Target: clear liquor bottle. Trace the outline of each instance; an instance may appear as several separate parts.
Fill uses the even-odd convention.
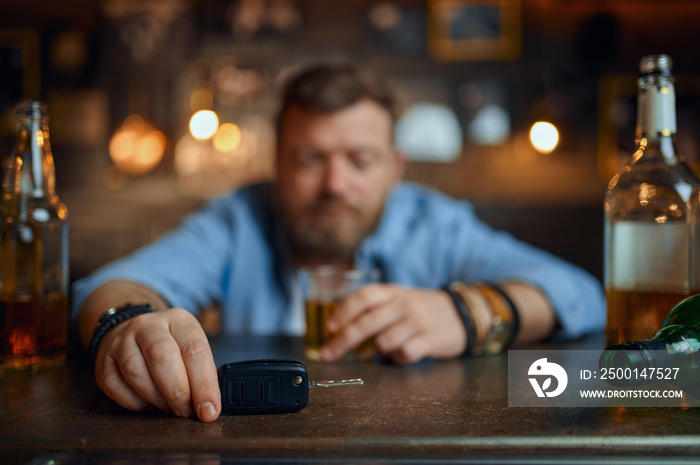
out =
[[[604,275],[608,312],[606,337],[608,345],[628,341],[648,338],[658,330],[671,309],[680,301],[700,290],[700,277],[697,226],[700,207],[698,179],[675,149],[676,122],[674,79],[672,73],[672,60],[666,55],[648,55],[640,61],[638,88],[637,148],[626,167],[610,181],[605,199],[605,264]]]
[[[64,362],[68,330],[68,210],[55,193],[55,173],[49,135],[48,117],[45,105],[34,101],[23,101],[17,107],[17,139],[13,150],[3,159],[0,197],[0,368],[37,367],[58,364]]]

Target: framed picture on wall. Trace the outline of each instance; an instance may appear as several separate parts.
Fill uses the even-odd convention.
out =
[[[511,60],[519,55],[521,48],[521,9],[520,0],[428,0],[428,37],[430,54],[438,61],[488,61]]]

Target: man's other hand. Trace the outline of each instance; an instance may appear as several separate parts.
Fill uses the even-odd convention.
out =
[[[336,361],[369,338],[374,337],[378,352],[396,363],[403,365],[415,362],[427,357],[439,359],[455,358],[463,352],[466,346],[466,333],[452,301],[448,294],[442,291],[413,288],[390,284],[370,284],[360,289],[346,298],[338,309],[327,322],[327,328],[334,336],[322,349],[322,356],[325,361]]]
[[[215,363],[207,338],[195,316],[182,308],[173,308],[168,310],[140,315],[124,322],[115,327],[106,334],[99,346],[95,368],[96,379],[99,386],[109,397],[125,408],[138,411],[154,406],[164,411],[183,417],[190,417],[196,414],[201,421],[210,422],[218,418],[221,410],[221,400]]]

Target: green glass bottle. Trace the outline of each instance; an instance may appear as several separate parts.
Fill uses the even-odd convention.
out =
[[[696,325],[700,326],[700,293],[687,298],[675,305],[667,317],[662,326],[663,327],[674,325]]]
[[[683,300],[674,307],[664,322],[663,327],[650,338],[613,345],[605,349],[600,359],[600,368],[628,369],[637,376],[607,381],[614,385],[629,387],[643,385],[656,380],[663,379],[676,386],[680,387],[695,398],[700,399],[700,295],[695,295]]]

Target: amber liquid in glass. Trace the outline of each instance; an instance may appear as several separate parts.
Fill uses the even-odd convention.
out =
[[[68,331],[68,303],[65,294],[50,294],[44,299],[12,299],[0,298],[0,368],[10,368],[35,367],[59,365],[65,361],[65,350],[67,345]]]
[[[305,305],[307,327],[305,341],[305,354],[307,358],[313,361],[321,361],[320,347],[333,336],[325,329],[326,322],[330,316],[340,305],[340,301],[330,301],[308,300]],[[375,352],[374,339],[369,339],[345,356],[341,361],[364,361],[371,360]]]
[[[669,313],[677,303],[688,297],[692,293],[670,293],[630,291],[610,289],[606,291],[608,313],[607,318],[606,343],[610,345],[624,342],[650,338],[660,329]]]

